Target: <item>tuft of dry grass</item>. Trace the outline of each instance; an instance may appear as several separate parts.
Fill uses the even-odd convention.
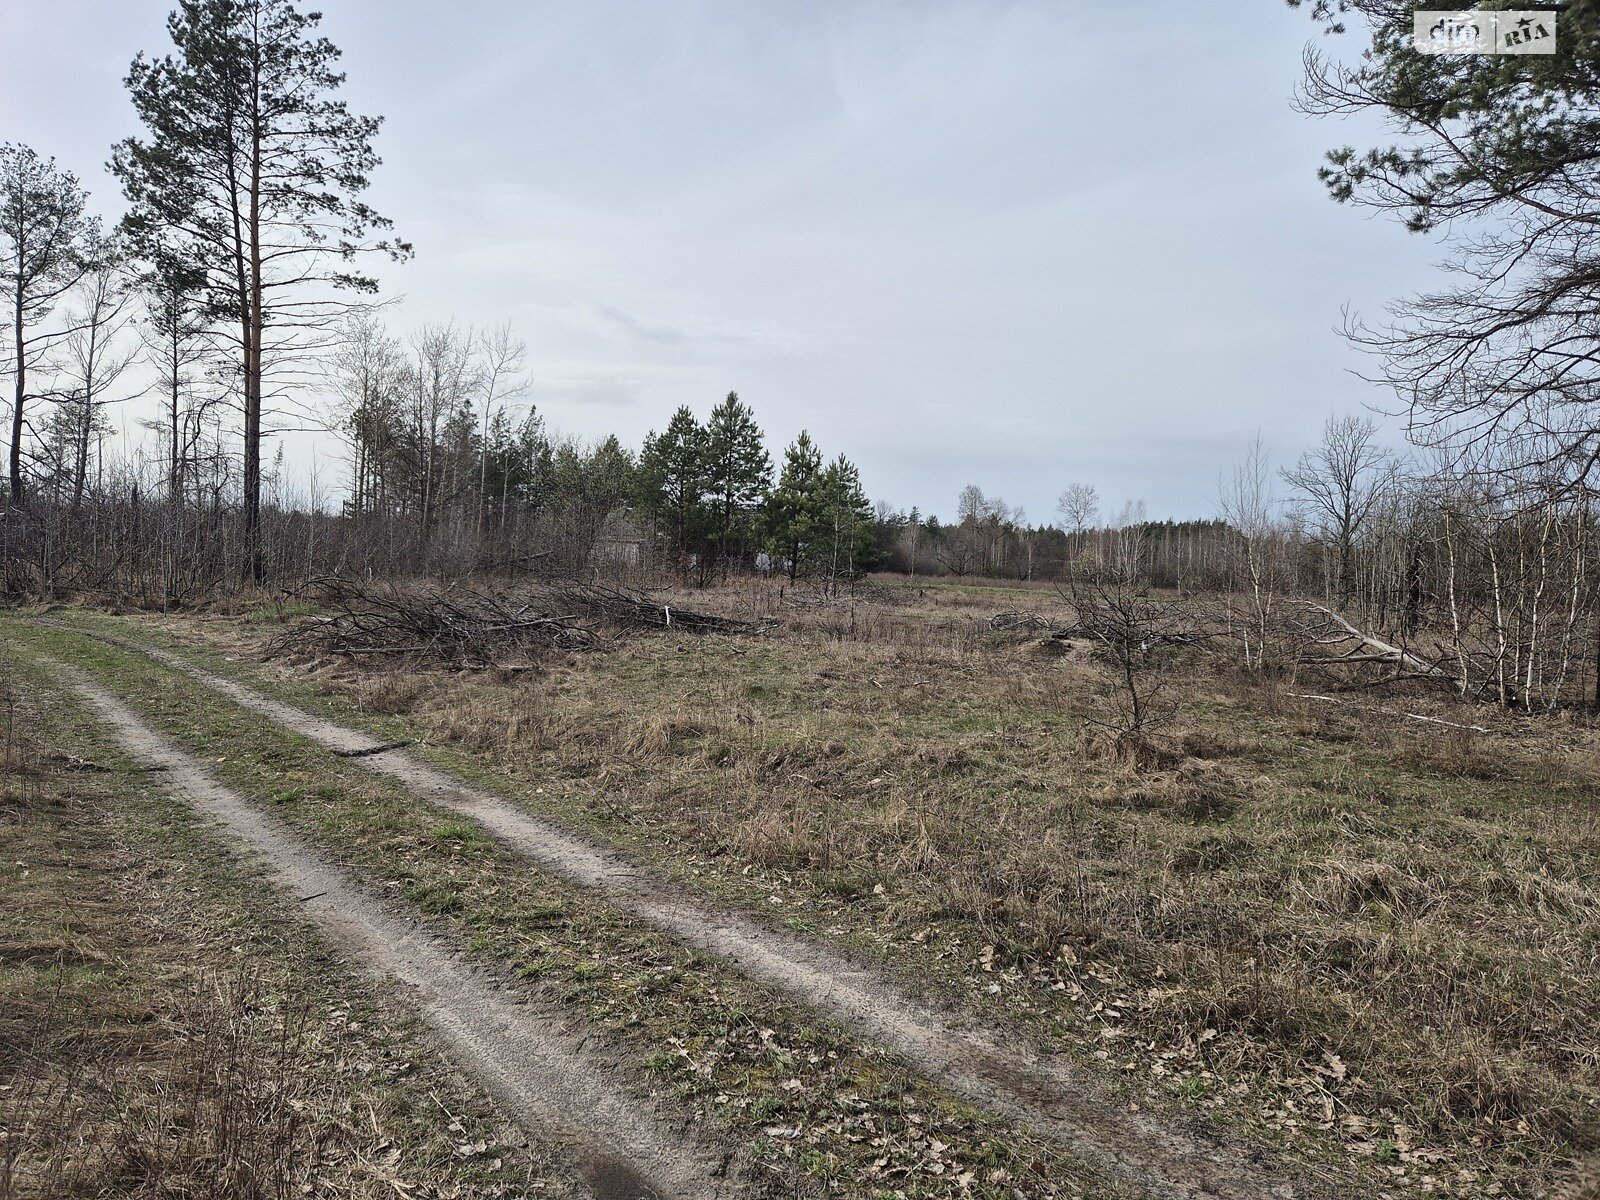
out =
[[[306,1005],[282,1005],[250,970],[191,979],[165,997],[171,1006],[143,1014],[139,1028],[108,1026],[102,998],[81,987],[69,990],[58,958],[52,986],[6,1067],[9,1080],[2,1115],[8,1133],[0,1176],[0,1196],[93,1197],[113,1187],[122,1195],[213,1200],[286,1200],[311,1187],[318,1144],[327,1134],[310,1126],[303,1115],[320,1107],[306,1092],[312,1054]]]

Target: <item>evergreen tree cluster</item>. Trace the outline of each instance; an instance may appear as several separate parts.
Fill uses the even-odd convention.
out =
[[[871,509],[855,466],[842,455],[827,465],[808,433],[803,432],[787,449],[776,483],[762,433],[750,408],[731,392],[701,424],[687,406],[678,408],[664,430],[647,435],[639,458],[634,491],[638,512],[651,524],[662,545],[684,575],[704,584],[736,567],[782,570],[795,580],[803,574],[850,579],[860,576],[878,562]]]
[[[855,466],[842,455],[826,464],[809,434],[803,433],[786,449],[778,478],[752,410],[732,392],[701,422],[687,406],[678,408],[662,431],[648,434],[637,456],[613,434],[591,444],[551,434],[531,403],[512,408],[494,397],[483,349],[488,343],[478,331],[431,327],[402,342],[369,322],[353,327],[335,366],[340,431],[350,444],[352,469],[347,514],[407,518],[432,531],[444,523],[496,532],[522,528],[529,517],[542,518],[562,561],[578,569],[608,536],[607,523],[631,517],[658,557],[684,579],[704,585],[738,570],[767,569],[790,575],[854,579],[879,563],[872,511]],[[522,381],[501,378],[502,394],[522,391]]]
[[[759,521],[774,568],[784,570],[793,581],[803,573],[853,580],[876,566],[882,558],[876,541],[873,510],[862,488],[858,469],[843,454],[824,466],[821,452],[804,430],[786,450],[780,478],[763,503]]]

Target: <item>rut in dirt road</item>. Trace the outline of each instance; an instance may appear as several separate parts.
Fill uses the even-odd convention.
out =
[[[1074,1068],[1002,1045],[992,1037],[910,1000],[879,973],[801,937],[764,927],[755,920],[698,900],[615,849],[602,846],[396,748],[369,754],[375,740],[366,734],[276,700],[153,646],[57,624],[150,658],[186,675],[240,705],[371,770],[397,779],[416,796],[476,823],[499,840],[570,882],[594,889],[636,918],[841,1021],[858,1036],[898,1053],[923,1076],[985,1109],[1022,1122],[1065,1146],[1098,1171],[1153,1196],[1203,1200],[1303,1200],[1330,1194],[1288,1170],[1250,1161],[1235,1148],[1128,1110]]]
[[[338,948],[351,952],[371,974],[408,983],[421,1014],[449,1049],[453,1060],[488,1091],[528,1132],[569,1146],[577,1171],[596,1200],[731,1200],[742,1193],[732,1152],[710,1143],[680,1115],[603,1081],[620,1069],[592,1050],[581,1050],[588,1032],[568,1027],[567,1017],[507,991],[449,951],[424,930],[373,903],[344,873],[298,842],[295,836],[212,778],[105,689],[64,671],[73,690],[91,704],[132,755],[163,775],[194,808],[221,823],[227,832],[266,861],[275,883],[302,901],[300,906]]]

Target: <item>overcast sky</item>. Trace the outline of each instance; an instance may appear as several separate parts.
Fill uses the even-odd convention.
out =
[[[1154,516],[1212,516],[1218,475],[1259,431],[1279,459],[1294,457],[1327,417],[1384,399],[1349,373],[1361,362],[1334,332],[1346,304],[1375,317],[1388,299],[1432,282],[1429,242],[1327,199],[1314,175],[1324,149],[1374,132],[1310,120],[1290,108],[1304,44],[1321,36],[1305,15],[1268,0],[1202,6],[1177,0],[1092,5],[1078,0],[715,0],[455,0],[325,0],[323,31],[344,50],[351,105],[386,117],[371,200],[417,247],[414,262],[382,272],[396,325],[511,322],[530,345],[535,401],[555,429],[588,437],[615,431],[633,445],[685,402],[701,415],[731,389],[753,406],[775,452],[800,429],[859,462],[870,495],[948,516],[969,481],[1047,521],[1065,483],[1094,482],[1109,507],[1140,496]],[[108,215],[121,210],[103,165],[112,141],[138,131],[120,82],[136,50],[165,51],[166,0],[5,0],[0,5],[0,139],[26,142],[77,172]]]

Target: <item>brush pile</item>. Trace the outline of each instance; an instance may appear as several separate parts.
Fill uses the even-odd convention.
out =
[[[1211,635],[1202,630],[1157,627],[1154,623],[1127,619],[1123,614],[1113,613],[1109,615],[1080,621],[1054,629],[1048,635],[1050,639],[1065,642],[1084,640],[1106,646],[1126,645],[1135,647],[1141,652],[1147,652],[1154,647],[1187,647],[1204,645]]]
[[[548,593],[556,605],[623,629],[668,629],[700,634],[749,634],[763,631],[768,626],[741,619],[700,612],[671,605],[643,591],[597,585],[568,584],[555,587]]]
[[[988,619],[988,624],[991,629],[998,631],[1011,631],[1048,630],[1054,624],[1039,611],[1028,611],[1014,608],[997,613]]]
[[[299,594],[329,611],[277,635],[267,648],[272,655],[410,656],[460,668],[488,669],[537,651],[578,652],[604,649],[616,633],[634,628],[724,634],[759,632],[759,627],[745,621],[692,611],[661,603],[646,592],[596,585],[560,584],[511,596],[495,595],[454,586],[442,589],[369,587],[335,577],[310,582]]]

